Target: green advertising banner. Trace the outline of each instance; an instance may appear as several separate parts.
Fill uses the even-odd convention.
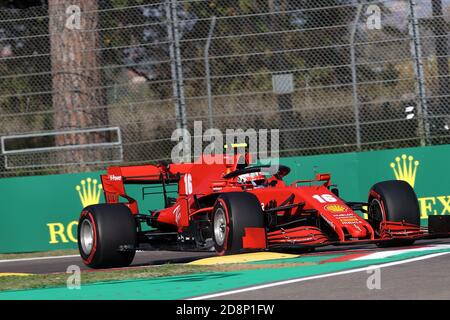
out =
[[[41,251],[76,248],[77,219],[83,206],[104,201],[99,178],[100,172],[13,178],[0,179],[0,192],[3,200],[0,204],[0,253]],[[280,163],[290,166],[292,170],[287,181],[312,178],[318,173],[332,173],[332,184],[337,184],[342,198],[349,201],[365,201],[371,186],[379,181],[397,179],[405,180],[413,186],[418,196],[422,216],[450,214],[450,145],[439,146],[329,155],[283,158]],[[138,200],[141,212],[162,206],[162,197],[152,198],[148,197],[143,201],[140,186],[132,186],[126,190]]]
[[[72,174],[11,178],[0,179],[0,190],[3,200],[0,206],[0,252],[4,253],[11,252],[26,252],[75,248],[77,232],[77,221],[82,208],[87,205],[103,201],[103,194],[99,180],[100,171],[83,174]]]
[[[397,179],[407,181],[415,190],[419,200],[422,219],[426,219],[428,215],[439,215],[450,214],[450,145],[387,150],[356,153],[352,153],[318,156],[285,158],[281,162],[292,167],[292,172],[289,178],[291,180],[302,178],[313,178],[316,173],[331,173],[331,182],[338,185],[340,192],[340,197],[348,201],[367,201],[368,193],[372,185],[380,181]]]

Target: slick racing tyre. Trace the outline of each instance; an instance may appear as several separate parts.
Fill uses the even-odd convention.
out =
[[[78,246],[81,258],[86,265],[92,268],[101,268],[124,267],[129,266],[134,258],[137,241],[136,222],[127,206],[120,204],[102,204],[92,205],[84,208],[80,216],[78,228]]]
[[[215,204],[212,215],[213,242],[216,251],[219,255],[223,255],[239,253],[244,251],[242,238],[245,234],[245,228],[252,227],[265,228],[264,217],[261,206],[256,196],[250,193],[244,192],[231,192],[220,195]],[[248,252],[250,250],[244,250]]]
[[[368,220],[375,232],[380,233],[380,224],[384,221],[403,222],[415,225],[420,226],[420,212],[417,197],[412,187],[407,182],[400,180],[393,180],[376,183],[370,190],[368,204]],[[408,239],[394,239],[377,245],[381,247],[410,245],[414,243],[414,240]]]

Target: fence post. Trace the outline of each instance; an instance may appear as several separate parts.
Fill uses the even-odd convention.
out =
[[[413,63],[416,80],[416,94],[418,95],[419,101],[417,106],[418,120],[418,133],[421,145],[424,146],[428,144],[429,136],[429,132],[428,111],[426,97],[426,91],[423,70],[421,46],[418,21],[415,10],[416,4],[415,0],[409,0],[409,6],[410,12],[408,22],[409,32],[411,39],[411,52],[413,59]]]
[[[186,107],[184,92],[184,85],[181,56],[180,43],[179,26],[177,10],[177,0],[166,0],[165,4],[166,16],[168,22],[167,25],[167,29],[169,44],[169,50],[171,67],[171,71],[173,87],[173,92],[175,103],[176,127],[183,130],[183,149],[190,152],[190,145],[187,141],[187,137],[185,137],[187,130]],[[184,162],[188,162],[191,160],[188,152],[183,160]]]
[[[279,120],[280,141],[279,149],[288,151],[294,147],[295,143],[292,139],[288,139],[289,131],[294,129],[293,120],[295,116],[292,99],[292,93],[294,89],[294,76],[290,68],[291,63],[286,57],[286,41],[283,34],[279,34],[271,38],[272,59],[271,63],[272,81],[273,91],[276,95],[278,110],[280,115]],[[270,20],[270,27],[272,32],[280,32],[283,28],[283,22],[279,19],[285,19],[286,15],[284,6],[287,4],[287,0],[269,0]]]
[[[205,47],[204,54],[204,58],[206,78],[207,92],[208,106],[209,128],[213,128],[214,126],[213,116],[212,93],[210,74],[209,54],[209,50],[212,36],[213,34],[216,21],[216,16],[213,16],[212,18],[210,27],[207,40]]]
[[[356,140],[357,150],[361,150],[361,134],[360,123],[359,106],[359,102],[357,86],[357,80],[356,59],[354,41],[355,36],[357,28],[357,23],[358,23],[362,8],[362,4],[358,4],[356,13],[351,30],[350,39],[351,64],[352,78],[352,94],[354,111],[355,121]]]
[[[173,87],[173,93],[175,101],[175,108],[177,128],[180,129],[186,129],[187,125],[186,118],[183,75],[180,46],[179,27],[177,11],[177,3],[173,0],[166,0],[165,5],[167,21],[167,29],[169,44],[169,49],[171,68]]]

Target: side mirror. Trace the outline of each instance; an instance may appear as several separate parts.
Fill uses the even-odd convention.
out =
[[[331,188],[331,192],[336,196],[339,197],[339,189],[337,188]]]
[[[325,173],[323,174],[316,174],[316,180],[319,181],[323,181],[325,182],[325,186],[328,187],[330,186],[330,182],[331,178],[330,174]]]

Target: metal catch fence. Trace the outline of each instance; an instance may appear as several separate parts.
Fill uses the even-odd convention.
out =
[[[37,7],[0,10],[0,132],[2,147],[0,158],[0,176],[10,176],[92,170],[114,163],[138,164],[169,159],[175,142],[170,139],[175,128],[186,128],[192,132],[195,121],[202,121],[203,129],[280,129],[280,156],[306,155],[450,143],[450,113],[449,40],[450,2],[442,0],[391,0],[367,1],[345,0],[246,0],[234,1],[212,0],[121,1],[105,0],[50,0]]]

